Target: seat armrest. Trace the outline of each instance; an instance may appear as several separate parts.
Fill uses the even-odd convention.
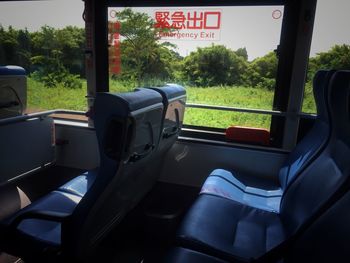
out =
[[[10,227],[15,228],[19,227],[18,226],[23,220],[28,219],[39,219],[57,222],[62,222],[68,219],[71,214],[70,213],[60,212],[41,210],[33,210],[25,212],[24,212],[15,217],[10,224]]]

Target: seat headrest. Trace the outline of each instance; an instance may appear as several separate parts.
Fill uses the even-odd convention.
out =
[[[327,91],[329,83],[331,77],[335,71],[333,70],[319,70],[315,75],[313,81],[313,92],[315,100],[317,111],[317,118],[324,121],[328,121],[329,117],[329,115],[327,105]]]
[[[109,114],[113,114],[122,116],[126,116],[131,112],[157,104],[162,102],[162,96],[157,92],[153,90],[147,89],[138,89],[132,92],[122,93],[97,93],[95,101],[95,113],[100,112],[104,112]]]
[[[186,95],[186,90],[184,87],[177,84],[166,84],[166,85],[159,87],[152,87],[151,89],[158,91],[163,97],[163,99],[167,100],[168,101],[175,98],[180,97],[182,97]]]
[[[350,71],[342,70],[343,71],[338,71],[332,76],[330,84],[329,95],[329,104],[332,123],[332,137],[336,136],[336,138],[346,143],[350,148]]]
[[[134,111],[139,109],[148,107],[158,103],[162,103],[162,97],[157,94],[158,93],[151,90],[141,89],[136,89],[132,92],[124,93],[113,94],[126,102],[130,111]]]

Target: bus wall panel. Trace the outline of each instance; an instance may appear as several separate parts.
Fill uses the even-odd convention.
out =
[[[4,184],[21,175],[45,166],[55,161],[55,155],[53,131],[53,118],[35,118],[24,121],[0,126],[0,184]]]
[[[201,187],[208,175],[215,169],[221,168],[235,173],[235,176],[247,185],[265,188],[278,188],[278,172],[282,164],[286,157],[287,152],[282,152],[240,147],[215,145],[202,143],[178,141],[167,153],[159,180],[163,182],[179,184],[198,187]]]
[[[56,149],[57,161],[57,165],[71,168],[75,168],[85,170],[90,170],[95,168],[99,166],[99,152],[97,140],[95,130],[90,128],[80,127],[69,125],[56,125],[56,139],[57,145]]]

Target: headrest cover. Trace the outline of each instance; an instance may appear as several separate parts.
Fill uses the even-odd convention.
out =
[[[350,147],[350,71],[338,71],[332,76],[330,84],[329,97],[329,101],[332,124],[332,137],[336,136],[340,140],[344,142]]]
[[[335,71],[321,70],[315,74],[313,82],[313,90],[317,111],[317,118],[321,120],[326,121],[330,118],[329,117],[327,106],[327,97],[329,81],[334,72]]]
[[[0,75],[4,75],[2,76],[9,75],[17,75],[15,76],[21,75],[25,75],[26,73],[25,69],[21,67],[17,66],[0,66]]]
[[[133,92],[121,93],[96,93],[95,107],[100,105],[107,108],[110,106],[114,107],[114,110],[120,111],[124,110],[125,111],[130,112],[160,103],[162,103],[162,96],[157,92],[153,90],[149,89],[137,89]],[[119,105],[116,109],[114,105]]]
[[[128,105],[130,111],[134,111],[143,108],[162,102],[162,97],[156,92],[152,90],[142,89],[137,89],[133,92],[124,93],[112,94],[116,96],[117,96],[125,101]]]
[[[184,87],[177,84],[166,84],[165,86],[150,88],[157,91],[162,94],[162,96],[168,100],[170,100],[174,98],[184,96],[186,95],[186,91]]]

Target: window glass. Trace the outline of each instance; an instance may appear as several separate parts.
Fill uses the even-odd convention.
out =
[[[278,60],[274,51],[279,44],[283,12],[283,6],[251,6],[247,7],[190,7],[108,8],[109,28],[109,53],[110,89],[114,91],[128,91],[137,87],[162,85],[166,83],[177,83],[183,85],[187,90],[187,103],[233,107],[271,110],[274,93],[275,80]],[[223,128],[233,125],[270,128],[271,117],[267,115],[220,111],[211,109],[186,108],[184,124]]]
[[[350,8],[350,2],[346,0],[329,1],[325,0],[318,0],[317,5],[310,56],[308,71],[303,103],[302,111],[306,113],[316,113],[315,101],[314,100],[312,88],[312,81],[315,74],[318,70],[325,69],[350,69],[350,32],[349,21],[350,23],[348,12]]]
[[[61,108],[61,109],[86,110],[86,87],[84,61],[85,31],[82,16],[84,5],[83,1],[77,0],[62,0],[60,1],[14,1],[0,2],[0,66],[13,65],[22,67],[26,70],[27,82],[26,109],[30,112]],[[0,86],[6,85],[0,81]]]

